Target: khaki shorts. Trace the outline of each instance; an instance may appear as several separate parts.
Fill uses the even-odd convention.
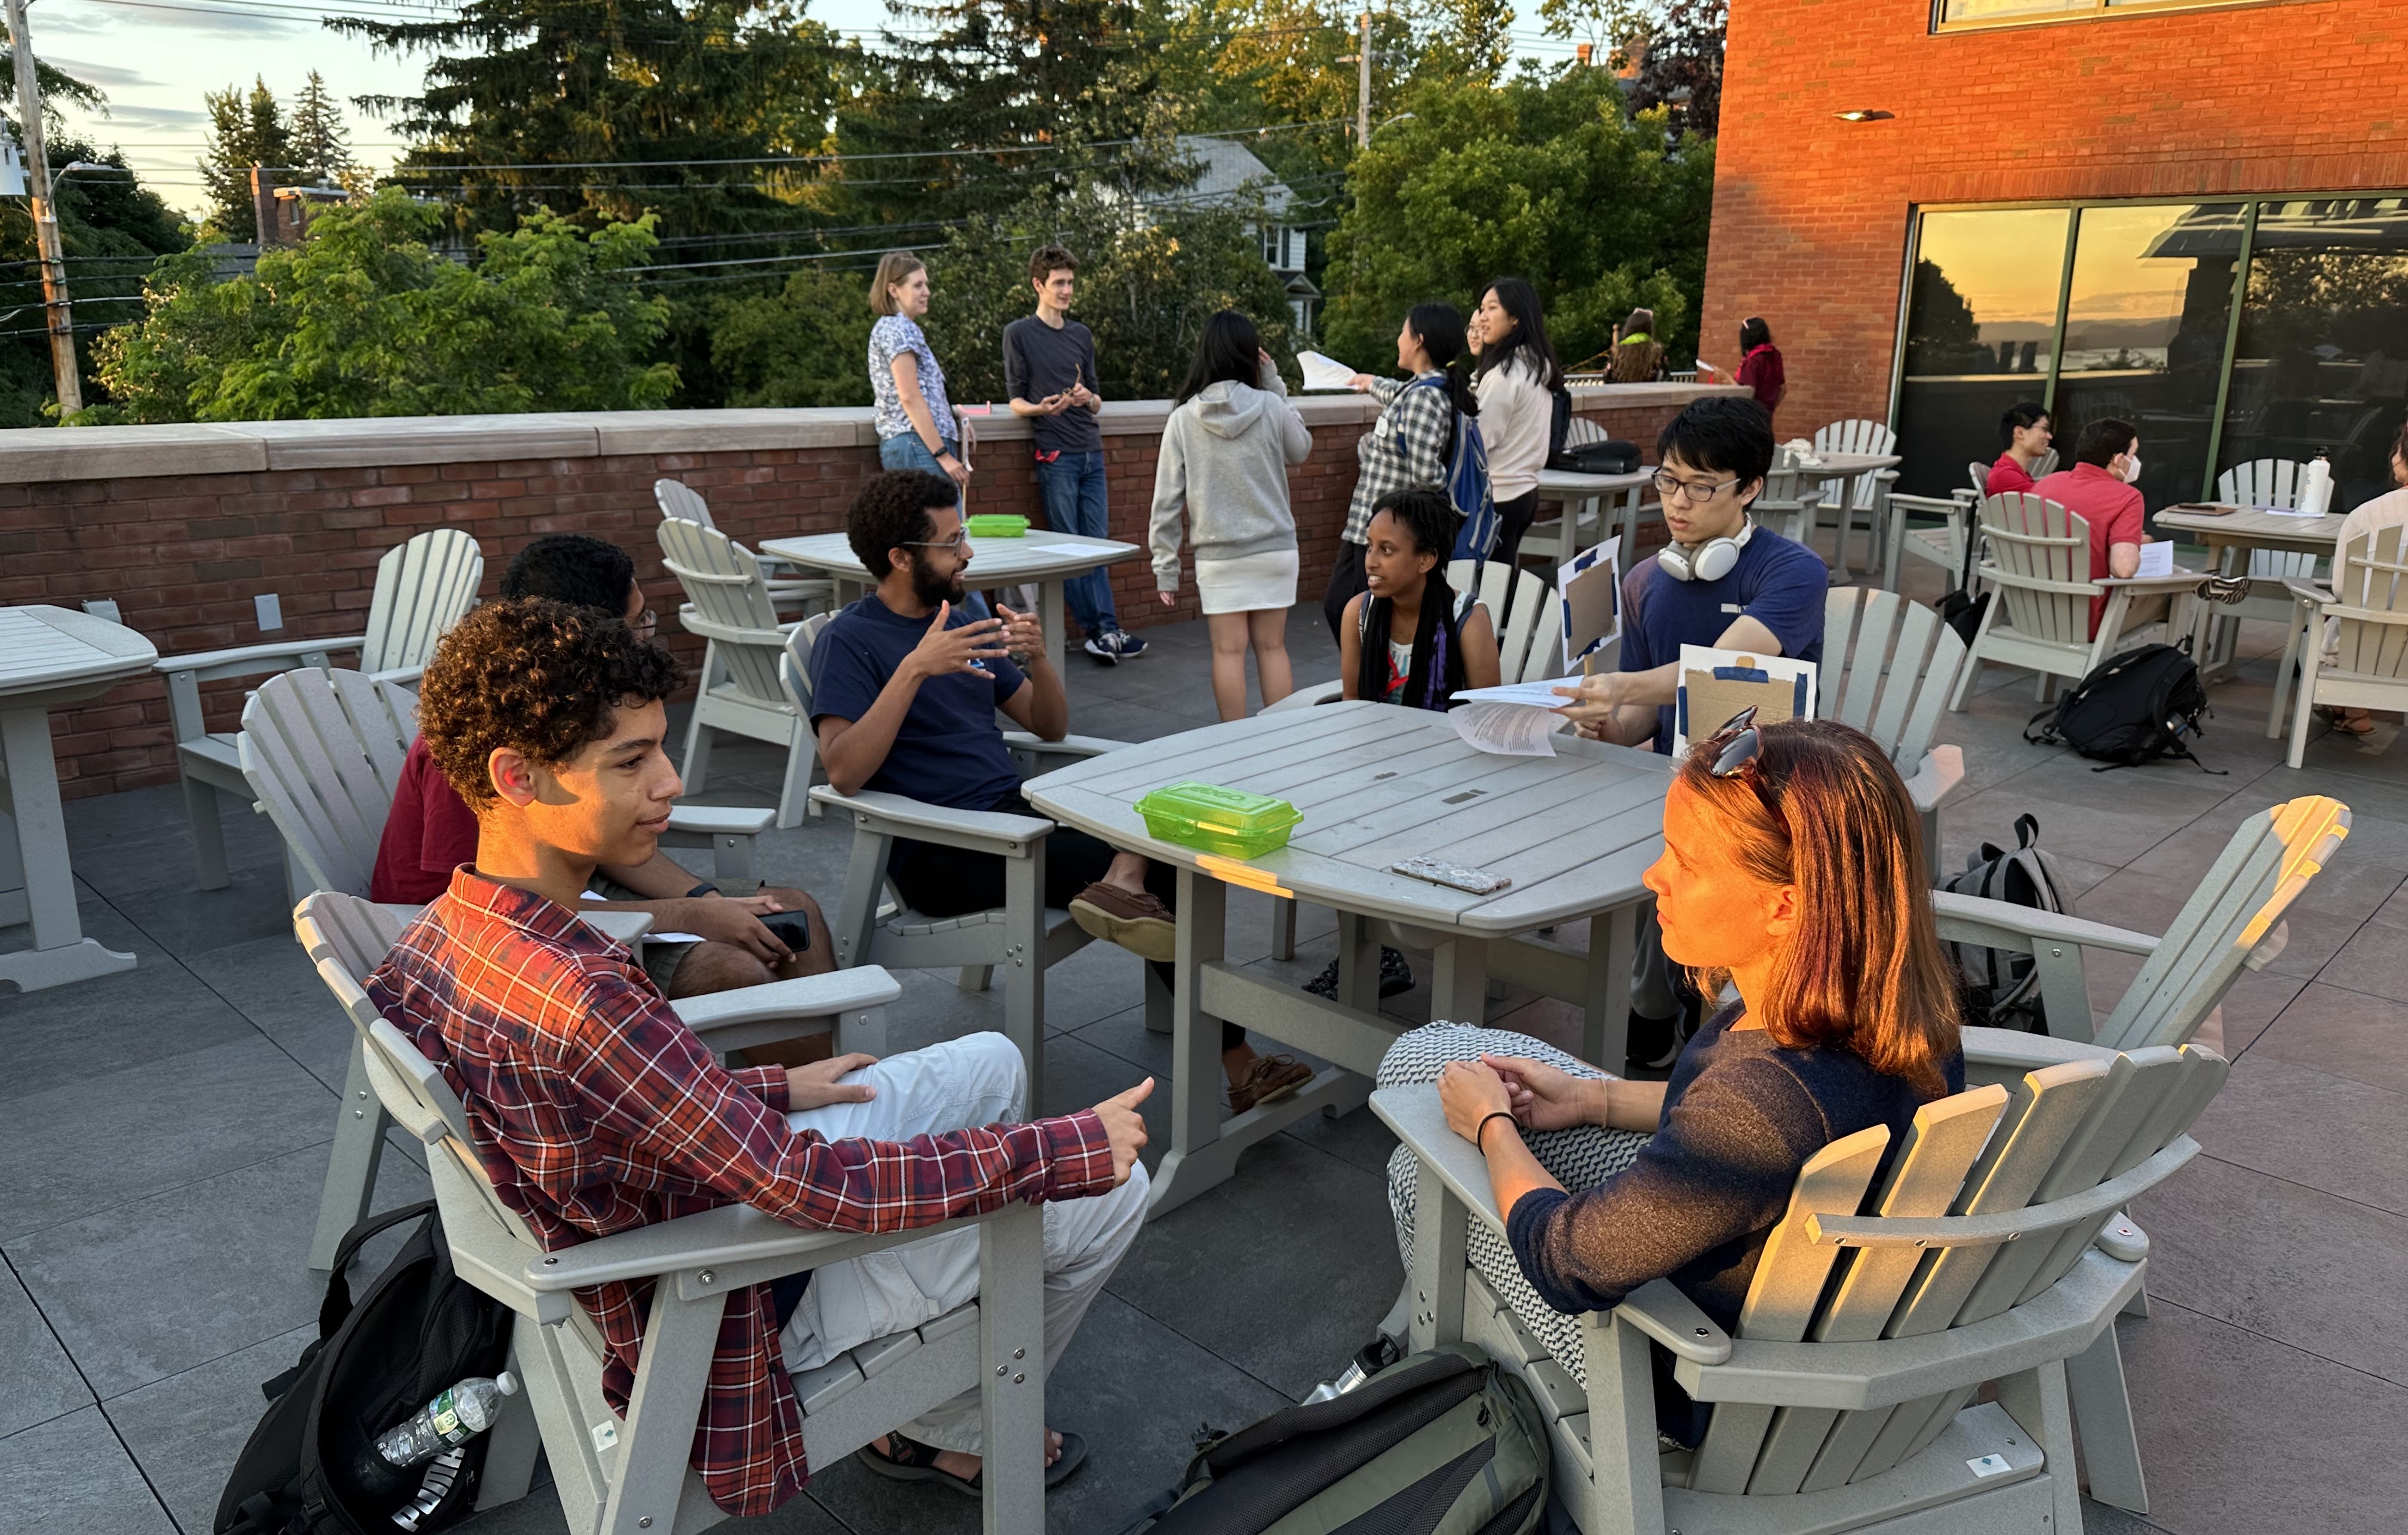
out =
[[[677,970],[695,945],[640,941],[637,946],[638,960],[665,998],[671,994],[671,981]],[[603,899],[613,902],[641,902],[652,899],[598,874],[589,882],[589,888]]]

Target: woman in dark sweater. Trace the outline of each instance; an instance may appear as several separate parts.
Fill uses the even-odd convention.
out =
[[[1726,731],[1694,746],[1677,775],[1665,810],[1665,854],[1648,872],[1670,959],[1689,968],[1706,997],[1737,993],[1690,1041],[1666,1084],[1618,1080],[1526,1037],[1438,1023],[1403,1036],[1381,1069],[1382,1085],[1437,1079],[1451,1128],[1482,1147],[1511,1248],[1474,1227],[1473,1261],[1530,1329],[1577,1370],[1577,1313],[1611,1307],[1646,1281],[1669,1276],[1722,1326],[1734,1326],[1767,1236],[1782,1216],[1803,1163],[1830,1142],[1879,1123],[1901,1136],[1920,1104],[1963,1087],[1955,992],[1936,938],[1916,814],[1905,787],[1874,741],[1840,723],[1802,721]],[[1413,1160],[1402,1147],[1390,1174],[1401,1241],[1410,1245]]]

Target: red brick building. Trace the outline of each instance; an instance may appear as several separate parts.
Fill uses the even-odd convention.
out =
[[[1784,355],[1790,389],[1776,423],[1784,439],[1845,416],[1889,419],[1901,434],[1904,490],[1942,493],[1999,450],[1998,414],[2025,398],[2052,406],[2063,448],[2082,420],[2114,415],[2139,426],[2150,505],[2201,496],[2223,467],[2255,459],[2331,456],[2344,509],[2388,485],[2387,449],[2408,406],[2408,7],[2386,0],[1731,0],[1702,354],[1731,367],[1742,320],[1764,316]]]

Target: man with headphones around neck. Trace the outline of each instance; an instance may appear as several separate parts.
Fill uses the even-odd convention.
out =
[[[1562,711],[1587,738],[1671,751],[1680,648],[1686,644],[1820,661],[1828,577],[1826,565],[1813,551],[1755,524],[1749,511],[1772,463],[1774,445],[1770,418],[1752,398],[1713,396],[1691,403],[1660,433],[1656,484],[1672,542],[1625,576],[1620,671],[1580,679],[1555,691],[1575,697]]]
[[[1691,403],[1660,433],[1656,485],[1672,541],[1651,560],[1642,560],[1624,577],[1620,671],[1577,679],[1555,692],[1572,696],[1563,710],[1586,738],[1671,751],[1681,647],[1694,645],[1820,661],[1828,570],[1813,551],[1755,524],[1749,511],[1773,462],[1774,444],[1770,417],[1753,398],[1713,396]],[[1625,1075],[1665,1078],[1703,1014],[1702,1001],[1665,955],[1653,913],[1641,930],[1633,974]]]

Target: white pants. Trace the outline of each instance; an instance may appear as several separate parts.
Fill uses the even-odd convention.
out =
[[[979,1233],[967,1229],[819,1269],[781,1335],[783,1363],[791,1372],[815,1369],[853,1346],[922,1325],[973,1300],[978,1293]],[[841,1079],[874,1086],[875,1098],[791,1114],[790,1125],[835,1139],[899,1140],[1025,1118],[1026,1081],[1019,1050],[1000,1033],[982,1032],[891,1058]],[[1044,1363],[1050,1375],[1083,1317],[1143,1225],[1149,1180],[1140,1163],[1123,1186],[1101,1195],[1044,1205]],[[899,1428],[906,1435],[936,1448],[974,1455],[982,1453],[982,1397],[975,1387]]]

